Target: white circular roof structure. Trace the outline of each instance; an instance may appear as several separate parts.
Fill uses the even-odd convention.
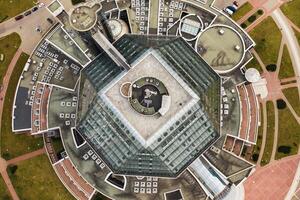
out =
[[[256,82],[260,80],[260,74],[258,70],[254,68],[249,68],[251,69],[247,69],[245,73],[245,77],[247,81],[252,82],[250,83]]]
[[[119,38],[123,35],[129,32],[128,26],[127,25],[123,20],[117,19],[109,19],[107,22],[109,27],[110,27],[112,34],[114,39],[118,39]]]

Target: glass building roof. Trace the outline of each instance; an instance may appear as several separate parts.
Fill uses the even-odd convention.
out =
[[[219,137],[220,125],[220,88],[221,82],[220,78],[186,42],[180,37],[123,35],[114,45],[127,61],[130,64],[134,62],[144,53],[150,49],[155,51],[174,70],[199,97],[199,101],[191,107],[154,141],[150,145],[145,146],[137,140],[131,128],[107,102],[102,91],[105,87],[110,85],[116,77],[124,73],[123,68],[118,66],[104,53],[99,56],[88,66],[83,70],[83,74],[93,86],[97,92],[87,112],[79,121],[77,125],[77,129],[87,141],[101,157],[115,174],[131,175],[169,177],[176,177],[215,141]]]

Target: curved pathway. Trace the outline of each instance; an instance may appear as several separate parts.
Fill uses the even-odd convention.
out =
[[[297,38],[296,37],[294,34],[294,32],[289,22],[280,9],[278,8],[272,13],[272,17],[276,23],[277,25],[281,30],[283,36],[286,41],[287,47],[288,47],[293,66],[294,66],[294,70],[296,75],[299,81],[300,73],[300,49]],[[299,89],[300,87],[300,82],[298,87]]]

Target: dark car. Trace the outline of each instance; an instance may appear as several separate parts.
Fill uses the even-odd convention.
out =
[[[51,24],[53,24],[54,23],[52,19],[51,18],[47,18],[47,21]]]
[[[236,1],[234,1],[233,4],[234,5],[237,7],[239,7],[239,3]]]
[[[34,12],[38,10],[38,7],[33,7],[32,10],[32,12]]]
[[[16,16],[15,19],[16,21],[20,20],[25,16],[21,15],[18,15],[20,16]]]
[[[24,16],[27,16],[31,14],[32,13],[29,9],[29,11],[26,11],[24,14]]]

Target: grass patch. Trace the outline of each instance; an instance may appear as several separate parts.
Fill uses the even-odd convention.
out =
[[[9,194],[3,179],[1,175],[0,178],[0,200],[11,200],[11,198]]]
[[[56,153],[58,153],[64,150],[63,144],[62,143],[61,138],[52,138],[52,144],[54,149]]]
[[[0,22],[4,21],[17,15],[34,6],[37,1],[31,0],[0,0]]]
[[[294,1],[290,1],[284,4],[280,7],[285,16],[287,16],[293,23],[299,27],[300,27],[300,11],[299,13],[300,7],[300,1],[298,0],[292,0]]]
[[[33,200],[37,199],[50,200],[73,200],[74,198],[67,190],[60,181],[53,169],[51,165],[47,156],[45,155],[41,155],[22,162],[18,164],[18,168],[14,174],[10,176],[12,182],[21,200],[22,199]]]
[[[300,46],[300,32],[296,31],[298,30],[293,29],[294,32]]]
[[[255,68],[256,69],[261,73],[263,72],[263,70],[259,63],[255,57],[253,57],[253,58],[246,66],[247,69],[251,68]]]
[[[277,62],[277,59],[281,41],[282,36],[281,35],[280,31],[275,23],[271,17],[268,17],[264,20],[249,33],[252,38],[256,43],[255,49],[260,56],[263,61],[265,65],[274,64]]]
[[[291,59],[286,45],[284,45],[283,53],[280,67],[279,74],[279,79],[282,79],[291,77],[295,76],[295,75]]]
[[[258,160],[253,158],[258,158],[259,156],[260,151],[262,143],[263,133],[263,123],[264,125],[263,117],[263,113],[262,104],[260,104],[260,118],[261,124],[258,128],[258,132],[256,144],[253,149],[252,155],[251,158],[254,162],[258,162],[256,161]]]
[[[4,54],[4,60],[1,62],[0,60],[0,84],[2,85],[3,78],[11,61],[15,54],[21,43],[21,39],[19,35],[17,33],[13,33],[4,37],[0,38],[0,54]],[[0,4],[0,9],[1,7],[1,3]],[[3,1],[0,0],[0,1],[1,2]],[[1,10],[0,12],[1,14]]]
[[[266,103],[267,109],[267,130],[266,141],[264,149],[264,152],[262,157],[261,164],[263,166],[269,163],[271,158],[273,146],[274,140],[275,122],[275,117],[274,106],[273,102],[269,101]]]
[[[300,105],[299,92],[297,87],[291,87],[293,88],[289,88],[282,90],[282,91],[287,99],[288,101],[291,105],[299,117],[300,115]]]
[[[1,156],[7,160],[38,149],[43,146],[43,142],[42,138],[36,138],[30,137],[24,134],[20,134],[16,135],[16,134],[12,132],[12,118],[11,116],[14,97],[19,78],[23,70],[23,68],[29,56],[24,53],[22,53],[15,66],[13,73],[9,82],[9,87],[6,93],[3,109],[3,113],[1,121],[1,129],[0,136],[1,152]]]
[[[253,7],[249,2],[244,3],[232,16],[232,19],[236,21],[238,21],[240,19],[250,11],[254,8]]]
[[[288,108],[284,108],[286,109],[279,110],[279,121],[278,140],[277,149],[275,157],[275,159],[279,159],[288,156],[297,154],[300,141],[300,126]],[[289,148],[288,152],[284,153],[283,152],[279,152],[278,149],[283,148],[281,147]]]
[[[264,14],[264,11],[260,9],[261,10],[259,10],[251,15],[252,16],[249,16],[247,20],[244,21],[241,25],[241,27],[245,29],[249,26],[255,21],[262,15]]]

